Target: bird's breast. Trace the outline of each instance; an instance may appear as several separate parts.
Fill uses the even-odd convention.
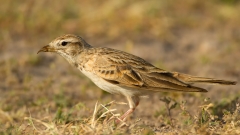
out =
[[[104,90],[112,94],[118,94],[127,96],[142,95],[139,90],[124,88],[114,84],[110,83],[106,81],[102,78],[82,67],[81,70],[79,67],[78,69],[86,76],[95,84],[100,88],[103,90]]]
[[[110,93],[115,94],[123,94],[120,92],[122,91],[118,89],[120,88],[117,88],[117,86],[110,83],[106,81],[102,78],[98,76],[92,72],[85,70],[87,69],[81,68],[81,70],[80,71],[86,76],[94,83],[100,88]]]

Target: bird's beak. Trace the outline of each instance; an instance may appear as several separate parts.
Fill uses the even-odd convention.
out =
[[[37,54],[41,52],[55,52],[56,50],[56,49],[48,45],[47,45],[43,47],[37,52]]]

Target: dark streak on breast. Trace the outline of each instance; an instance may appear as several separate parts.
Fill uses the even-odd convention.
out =
[[[110,83],[115,84],[119,84],[119,82],[117,81],[105,79],[103,79]]]
[[[78,68],[78,64],[76,63],[74,63],[74,66]]]
[[[110,74],[114,74],[114,71],[112,70],[111,69]]]

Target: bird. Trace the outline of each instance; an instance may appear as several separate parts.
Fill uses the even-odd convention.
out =
[[[129,115],[134,112],[140,101],[140,97],[150,95],[151,93],[162,92],[207,92],[207,90],[200,87],[194,86],[195,83],[205,83],[227,85],[234,85],[238,82],[225,80],[210,78],[194,76],[182,73],[176,72],[167,71],[163,69],[156,67],[145,60],[139,57],[129,53],[122,51],[105,47],[94,47],[89,44],[81,37],[77,35],[71,34],[67,34],[62,36],[58,37],[52,41],[47,45],[41,48],[37,53],[44,52],[52,52],[56,53],[60,55],[68,61],[71,65],[75,67],[79,70],[101,89],[106,91],[112,94],[116,94],[125,96],[128,102],[129,108],[119,119],[123,121]]]

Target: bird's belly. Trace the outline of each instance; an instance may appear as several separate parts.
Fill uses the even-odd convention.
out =
[[[100,88],[110,93],[115,94],[119,94],[127,96],[141,95],[139,92],[139,90],[130,89],[121,87],[117,85],[110,83],[106,81],[100,77],[99,77],[93,73],[85,70],[83,69],[80,71],[89,78]]]

